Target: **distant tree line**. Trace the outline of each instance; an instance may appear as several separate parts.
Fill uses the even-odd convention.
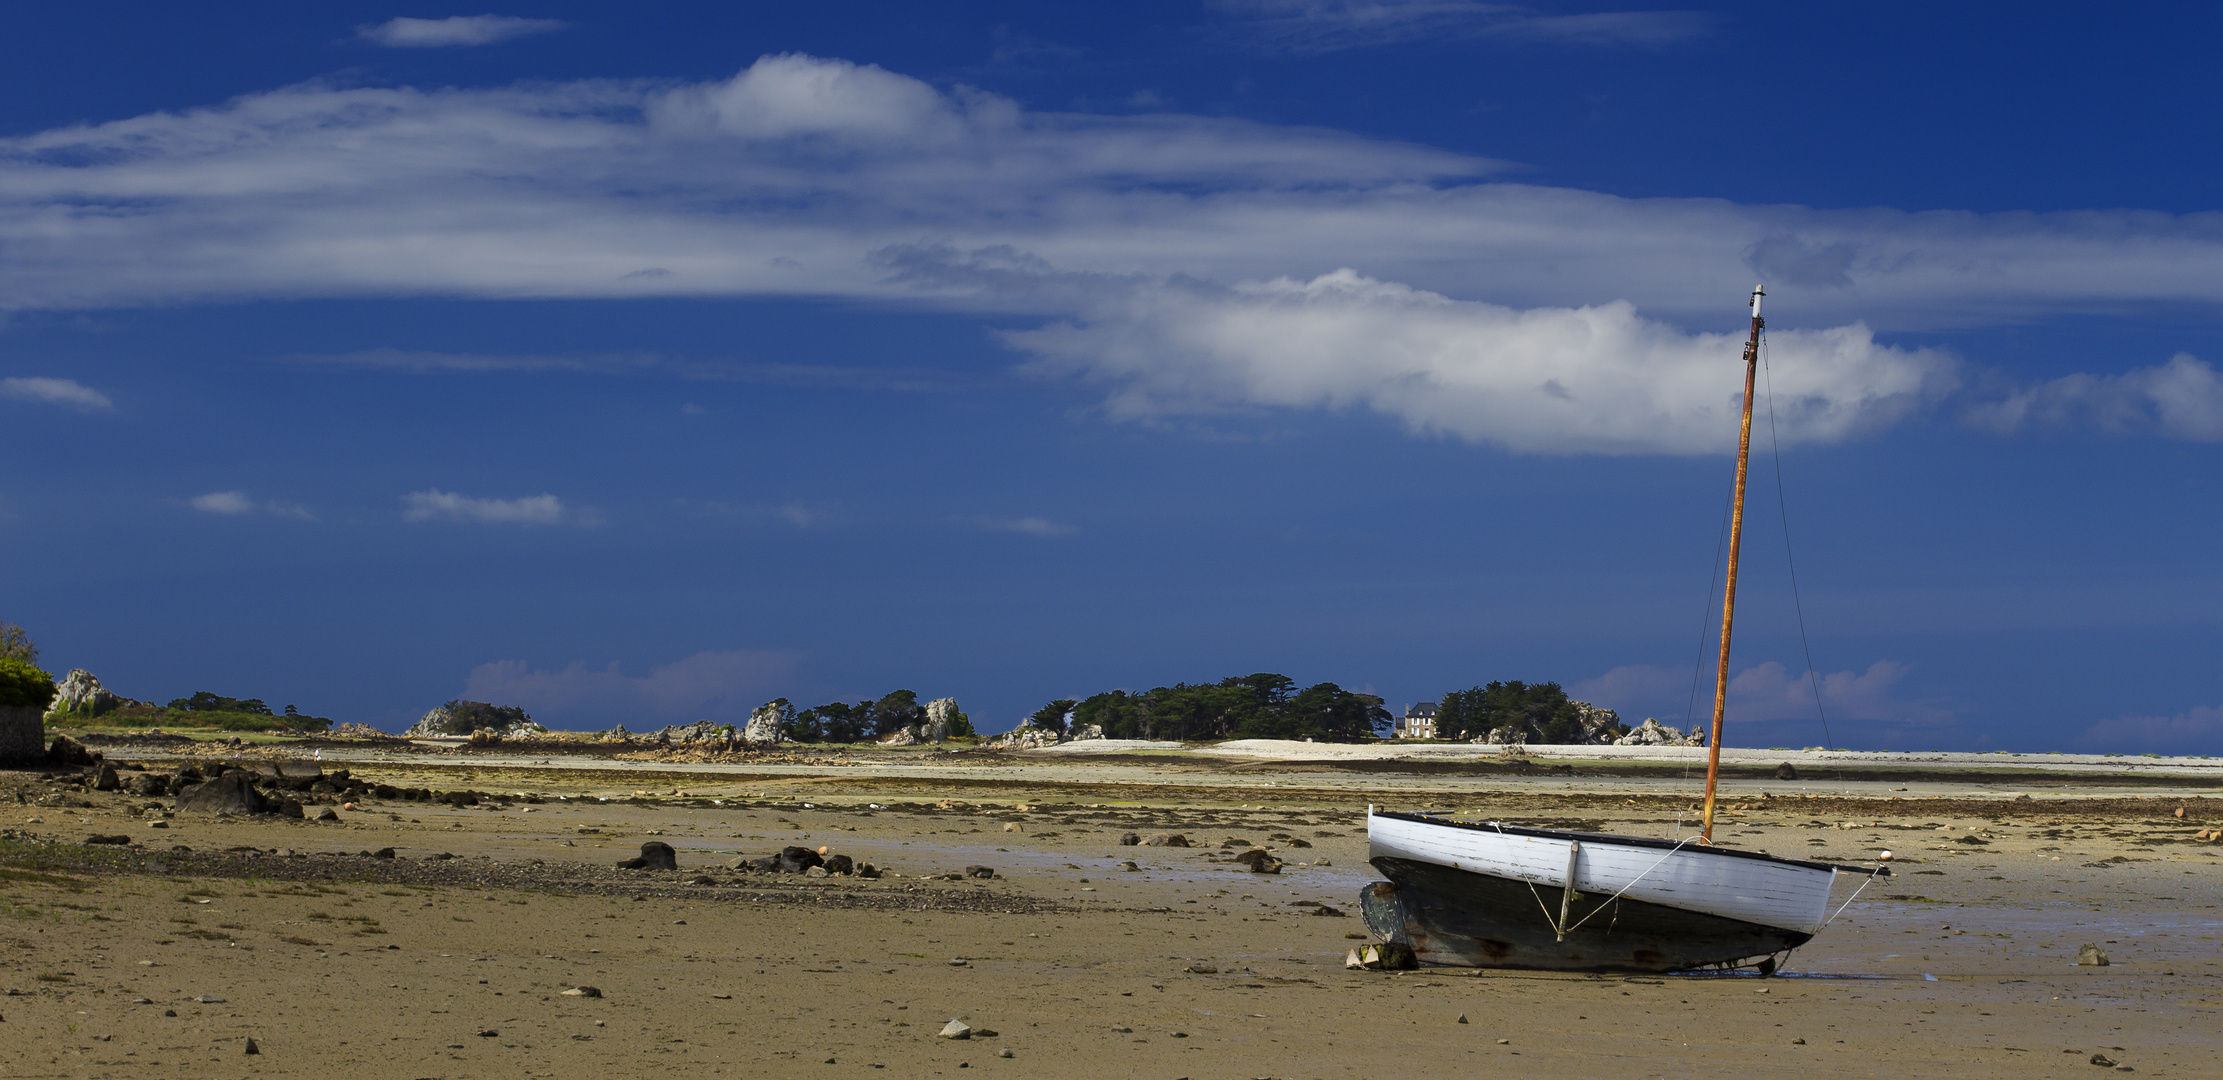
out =
[[[1139,693],[1112,690],[1083,699],[1061,699],[1050,702],[1027,719],[1029,724],[1066,734],[1097,727],[1107,739],[1212,740],[1239,738],[1317,739],[1348,741],[1372,739],[1393,722],[1378,696],[1352,692],[1326,681],[1300,690],[1293,679],[1276,673],[1258,673],[1199,684],[1180,683]]]
[[[505,730],[529,722],[531,718],[523,708],[514,706],[496,706],[489,703],[457,699],[445,703],[442,707],[449,715],[440,725],[447,734],[466,736],[480,730]]]
[[[782,724],[789,739],[805,742],[858,742],[879,739],[922,724],[927,720],[927,708],[919,703],[916,691],[896,690],[876,700],[864,700],[853,704],[837,701],[796,712]],[[960,711],[951,717],[949,735],[968,736],[975,734],[968,716]]]
[[[1611,713],[1571,699],[1561,685],[1555,682],[1494,681],[1485,685],[1445,694],[1438,703],[1436,730],[1438,738],[1469,740],[1484,738],[1496,730],[1525,734],[1528,743],[1592,743],[1609,727],[1612,735],[1625,734],[1628,729]]]

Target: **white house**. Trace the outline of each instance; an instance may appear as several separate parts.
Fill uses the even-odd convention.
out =
[[[1395,737],[1404,738],[1431,739],[1436,737],[1436,721],[1438,702],[1422,702],[1408,706],[1403,719],[1399,721],[1394,730]]]

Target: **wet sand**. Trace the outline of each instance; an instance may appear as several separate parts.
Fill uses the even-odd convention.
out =
[[[2220,845],[2192,838],[2223,823],[2223,801],[2167,786],[2056,791],[2026,799],[1957,778],[1934,799],[1909,782],[1759,783],[1739,791],[1720,838],[1777,853],[1857,862],[1889,847],[1899,875],[1871,886],[1779,975],[1625,977],[1431,969],[1407,973],[1345,971],[1342,956],[1365,933],[1352,900],[1365,881],[1365,804],[1430,804],[1531,823],[1668,836],[1693,799],[1680,779],[1313,773],[1237,764],[1204,770],[1148,763],[982,764],[961,769],[837,766],[719,770],[682,763],[557,766],[550,757],[431,755],[351,765],[366,780],[501,794],[476,809],[372,799],[334,823],[184,816],[157,830],[137,810],[157,800],[59,789],[31,774],[0,774],[0,958],[0,1076],[608,1077],[662,1068],[690,1076],[1356,1077],[1508,1069],[1549,1077],[1755,1075],[1818,1069],[1858,1076],[2094,1075],[2093,1054],[2153,1076],[2223,1076],[2216,1046]],[[792,844],[827,848],[889,869],[877,882],[741,873],[723,864]],[[679,873],[622,871],[611,865],[653,838],[679,850]],[[1263,844],[1289,862],[1281,875],[1248,874],[1225,840]],[[1120,847],[1125,832],[1183,832],[1196,848]],[[951,1017],[998,1033],[961,1042],[934,1037]],[[995,867],[992,882],[941,880],[971,864]],[[2075,966],[2087,940],[2109,952],[2110,967]],[[132,848],[76,846],[92,834],[129,834]]]

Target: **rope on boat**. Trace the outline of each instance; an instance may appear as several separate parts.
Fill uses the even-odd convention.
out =
[[[1829,916],[1820,927],[1817,927],[1816,932],[1832,923],[1853,902],[1868,885],[1873,883],[1880,874],[1872,871],[1848,900],[1838,908],[1837,912]]]
[[[1563,887],[1563,900],[1561,913],[1555,918],[1537,890],[1534,881],[1523,878],[1558,940],[1564,941],[1565,936],[1617,901],[1653,871],[1697,838],[1689,837],[1680,841],[1671,849],[1633,878],[1623,888],[1602,901],[1587,914],[1571,924],[1565,922],[1574,892],[1574,871],[1580,842],[1571,842],[1567,879]],[[1500,833],[1501,837],[1507,836],[1502,829],[1502,822],[1490,822]]]

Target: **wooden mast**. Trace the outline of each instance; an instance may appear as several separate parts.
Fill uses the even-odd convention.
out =
[[[1704,798],[1702,840],[1710,844],[1713,830],[1730,654],[1748,466],[1759,339],[1764,324],[1761,316],[1762,286],[1755,285],[1751,298],[1751,319],[1749,335],[1744,352],[1745,372],[1741,422],[1736,466],[1714,704],[1709,742],[1709,759]]]

